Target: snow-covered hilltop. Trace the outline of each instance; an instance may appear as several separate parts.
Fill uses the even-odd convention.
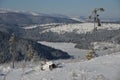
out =
[[[29,29],[27,30],[37,28],[39,27],[48,28],[50,28],[54,27],[65,24],[63,23],[49,23],[47,24],[39,24],[33,25],[22,27],[24,29]]]
[[[94,24],[92,23],[80,23],[76,24],[66,24],[58,26],[57,27],[53,25],[51,28],[46,29],[40,33],[50,32],[48,31],[55,32],[61,34],[67,33],[74,32],[78,34],[89,32],[93,31],[94,27]],[[101,29],[104,30],[115,30],[120,29],[120,24],[114,24],[108,23],[110,24],[103,23],[102,26],[98,27],[97,25],[97,29],[99,30]],[[44,26],[43,27],[44,29]]]
[[[89,32],[93,31],[94,27],[94,24],[92,23],[81,23],[71,24],[57,23],[51,23],[49,24],[32,25],[23,27],[25,29],[31,29],[39,27],[45,28],[49,28],[47,29],[46,29],[40,33],[50,32],[48,31],[55,32],[61,34],[67,33],[74,32],[78,34]],[[115,24],[107,23],[103,23],[102,26],[97,26],[97,29],[100,30],[116,30],[120,29],[120,24]]]

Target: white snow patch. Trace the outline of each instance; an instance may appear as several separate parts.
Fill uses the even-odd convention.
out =
[[[22,27],[24,29],[30,29],[37,28],[39,26],[37,25],[30,25],[32,26]]]
[[[21,27],[24,29],[33,29],[39,27],[41,27],[45,29],[46,28],[50,28],[55,27],[59,25],[63,25],[63,23],[49,23],[47,24],[38,24],[27,26]]]

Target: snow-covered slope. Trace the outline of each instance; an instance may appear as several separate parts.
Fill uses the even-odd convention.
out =
[[[101,50],[112,49],[116,49],[120,50],[120,45],[115,43],[103,42],[96,42],[92,43],[94,45],[94,49],[97,50]]]
[[[51,23],[47,24],[41,24],[37,25],[39,24],[33,25],[22,27],[24,29],[33,29],[38,27],[51,28],[59,25],[63,25],[63,23]]]
[[[58,49],[68,53],[70,55],[71,55],[76,59],[83,60],[81,59],[86,59],[85,55],[86,57],[86,54],[90,51],[88,50],[81,49],[75,48],[76,43],[75,45],[75,43],[71,43],[59,42],[49,42],[41,41],[43,42],[39,41],[37,42],[40,43],[44,45],[52,47],[56,49]],[[105,42],[93,42],[95,43],[90,43],[95,47],[93,47],[96,52],[97,55],[101,56],[111,54],[116,52],[120,52],[120,45],[115,43]]]
[[[77,59],[81,59],[79,60],[85,59],[85,56],[87,52],[88,54],[88,50],[86,50],[75,48],[75,45],[77,44],[72,43],[58,42],[47,42],[43,41],[41,42],[39,41],[37,42],[47,46],[52,47],[56,49],[58,49],[68,53],[70,55]]]
[[[52,28],[47,29],[40,33],[50,32],[48,31],[56,32],[60,34],[63,34],[67,32],[69,33],[70,32],[74,32],[78,34],[83,33],[89,32],[93,31],[94,27],[94,24],[92,23],[80,23],[76,24],[66,24],[62,25],[55,27],[57,26],[53,26]],[[120,24],[112,24],[108,23],[110,24],[103,23],[105,24],[101,24],[103,25],[99,27],[97,25],[97,29],[101,29],[110,30],[115,30],[120,29]]]
[[[66,63],[62,62],[62,67],[54,69],[52,71],[48,70],[46,71],[41,71],[39,65],[33,65],[33,67],[32,68],[28,66],[29,67],[24,68],[25,71],[23,75],[23,72],[21,68],[12,69],[9,67],[0,66],[0,80],[120,80],[120,75],[119,77],[120,71],[120,52],[118,53],[114,53],[114,55],[112,54],[113,55],[108,55],[100,57],[87,61],[79,61],[72,63],[74,62],[68,63]]]

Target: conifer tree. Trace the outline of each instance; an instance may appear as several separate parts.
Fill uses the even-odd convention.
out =
[[[35,52],[35,51],[32,46],[33,45],[28,45],[27,58],[29,60],[33,59]]]
[[[16,48],[16,39],[14,34],[13,34],[10,36],[9,43],[10,48],[9,46],[10,53],[12,56],[12,68],[16,67],[15,66],[15,60]]]

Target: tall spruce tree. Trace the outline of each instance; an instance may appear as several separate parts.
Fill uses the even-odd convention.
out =
[[[29,60],[33,59],[35,52],[35,51],[32,46],[33,45],[28,45],[27,58],[27,60]]]
[[[16,49],[16,38],[14,34],[14,32],[10,37],[9,41],[9,45],[10,47],[9,46],[10,53],[12,56],[12,68],[16,67],[15,66],[15,61]]]

